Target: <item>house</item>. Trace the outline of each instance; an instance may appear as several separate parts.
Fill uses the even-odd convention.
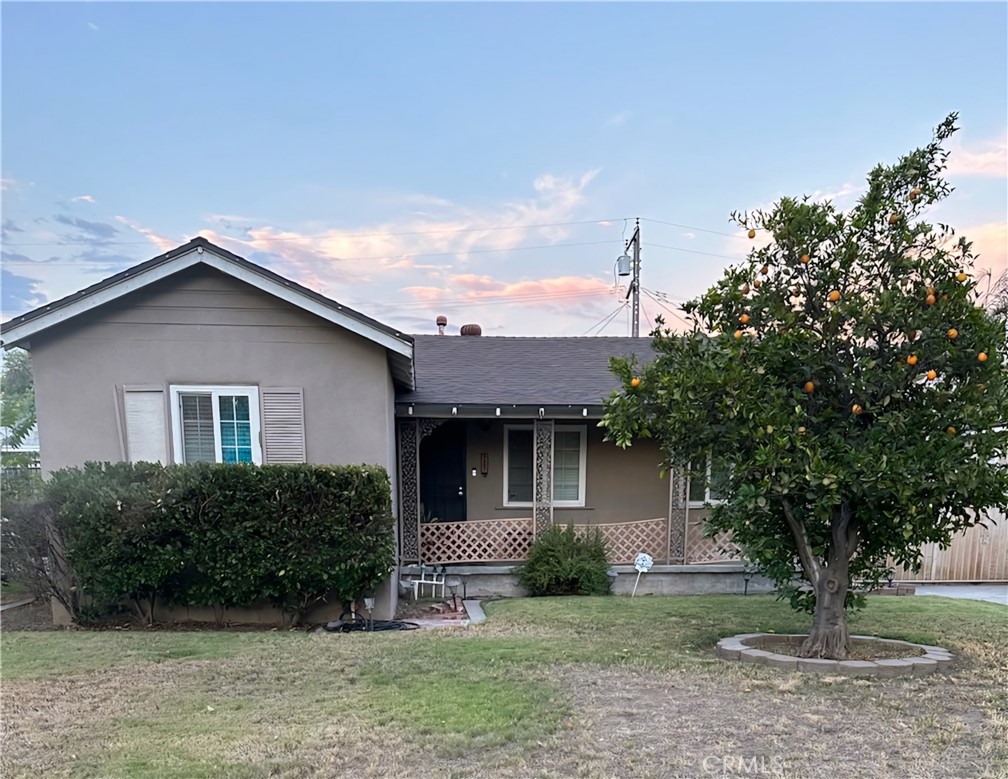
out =
[[[613,563],[629,563],[640,550],[669,566],[722,560],[715,541],[702,538],[702,504],[679,478],[659,478],[657,444],[645,440],[625,451],[605,442],[598,427],[604,398],[617,384],[607,367],[609,356],[633,353],[646,360],[651,354],[647,338],[492,338],[476,335],[407,335],[197,237],[181,246],[0,326],[3,347],[26,347],[32,354],[43,473],[89,461],[145,460],[166,463],[207,460],[257,463],[378,464],[389,470],[398,514],[400,563],[425,564],[473,566],[511,565],[524,559],[533,537],[555,521],[600,529],[609,542]],[[378,614],[395,611],[396,588],[388,584]]]

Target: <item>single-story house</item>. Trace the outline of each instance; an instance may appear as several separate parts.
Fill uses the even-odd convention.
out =
[[[389,470],[397,513],[400,566],[446,565],[487,586],[524,558],[534,537],[553,522],[599,528],[607,539],[613,564],[630,564],[638,552],[648,552],[666,573],[683,573],[688,564],[722,563],[706,570],[714,575],[740,571],[739,563],[725,565],[719,542],[702,537],[703,504],[711,497],[702,485],[688,486],[680,477],[659,478],[657,444],[642,440],[626,451],[602,440],[602,401],[618,384],[608,369],[608,357],[633,353],[645,361],[652,355],[648,339],[485,337],[469,326],[461,336],[408,335],[199,238],[0,326],[3,347],[31,350],[43,473],[89,461],[145,460],[166,463],[201,461],[269,463],[378,464]],[[396,587],[390,582],[378,613],[395,610]],[[736,586],[737,572],[728,585],[712,579],[701,587]]]

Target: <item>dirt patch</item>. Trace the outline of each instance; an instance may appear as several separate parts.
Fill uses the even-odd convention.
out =
[[[847,659],[869,661],[885,659],[898,659],[923,656],[923,652],[918,646],[896,645],[882,641],[862,641],[852,640],[850,644]],[[782,637],[777,639],[765,637],[761,637],[758,642],[753,642],[752,646],[773,653],[791,656],[799,657],[800,644]]]

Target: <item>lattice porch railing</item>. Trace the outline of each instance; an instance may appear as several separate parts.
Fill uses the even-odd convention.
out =
[[[711,538],[704,537],[704,522],[690,522],[687,529],[685,563],[692,564],[731,562],[740,560],[740,548],[732,542],[730,532],[721,532]]]
[[[584,534],[593,529],[598,529],[605,540],[609,562],[613,564],[623,564],[632,563],[640,552],[648,553],[655,561],[665,561],[667,557],[667,518],[659,518],[624,522],[574,526],[576,534]]]
[[[421,523],[420,528],[420,544],[423,564],[445,564],[511,562],[521,562],[527,559],[533,536],[533,518],[527,518]]]

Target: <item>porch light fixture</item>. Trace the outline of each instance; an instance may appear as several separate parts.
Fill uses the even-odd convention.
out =
[[[583,408],[582,411],[582,415],[583,417],[587,417],[588,413],[588,409],[587,408]]]
[[[544,408],[539,408],[538,415],[540,419],[544,419]]]
[[[476,477],[477,475],[477,470],[474,466],[474,468],[472,468],[471,475],[472,477]]]
[[[408,415],[413,415],[414,409],[412,405],[411,404],[408,408]]]
[[[498,408],[496,408],[496,415],[498,418],[501,414],[501,410],[498,406]]]
[[[458,411],[457,407],[453,407],[452,410],[452,415],[457,415]]]

